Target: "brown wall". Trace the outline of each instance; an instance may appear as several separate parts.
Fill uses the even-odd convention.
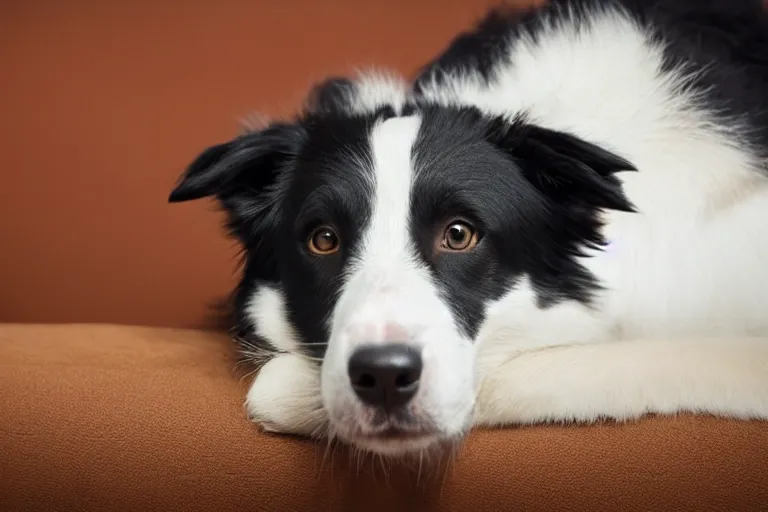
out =
[[[233,282],[235,247],[221,235],[220,218],[206,202],[168,206],[165,199],[182,168],[206,145],[234,135],[239,117],[255,109],[275,116],[292,112],[313,80],[360,66],[386,66],[409,74],[440,50],[455,32],[470,25],[493,0],[305,0],[177,2],[8,0],[0,3],[0,177],[0,321],[90,321],[182,326],[200,326],[210,301],[225,293]]]

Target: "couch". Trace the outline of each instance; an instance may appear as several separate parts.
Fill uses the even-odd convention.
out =
[[[521,427],[473,432],[452,460],[421,466],[392,464],[303,439],[265,433],[246,420],[241,401],[251,376],[237,365],[232,343],[210,321],[207,307],[234,284],[236,247],[222,236],[220,217],[208,203],[168,206],[164,199],[182,168],[203,146],[233,135],[238,117],[255,107],[271,115],[289,114],[314,79],[373,63],[411,73],[495,0],[441,1],[439,17],[434,3],[338,0],[314,2],[116,2],[39,0],[35,2],[5,2],[0,9],[0,73],[3,77],[0,212],[0,512],[73,511],[338,511],[417,510],[421,511],[686,510],[768,510],[768,424],[685,415],[618,424]]]
[[[198,330],[138,327],[103,324],[7,324],[0,328],[0,511],[217,511],[442,511],[667,510],[716,511],[765,510],[768,505],[768,426],[757,422],[742,422],[702,417],[650,418],[623,425],[525,427],[473,432],[450,465],[396,465],[373,458],[361,459],[342,448],[264,432],[246,420],[241,401],[248,381],[236,369],[232,346],[224,335]]]

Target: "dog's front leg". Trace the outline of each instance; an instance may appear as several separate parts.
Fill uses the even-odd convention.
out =
[[[601,418],[624,420],[639,417],[647,413],[672,414],[679,412],[703,413],[729,417],[768,419],[768,338],[675,341],[671,340],[608,342],[545,348],[517,355],[482,377],[478,393],[475,418],[475,425],[495,426],[545,422],[591,422]]]
[[[323,407],[320,391],[320,368],[317,362],[299,354],[279,354],[272,358],[262,367],[251,385],[246,397],[245,408],[250,419],[260,424],[265,431],[313,437],[323,437],[327,432],[328,421],[326,412]]]

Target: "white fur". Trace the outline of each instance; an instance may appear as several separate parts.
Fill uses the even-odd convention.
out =
[[[358,72],[354,96],[349,98],[352,112],[369,112],[374,111],[380,107],[386,105],[392,106],[397,112],[401,111],[402,107],[408,98],[408,86],[399,76],[384,70],[371,70]]]
[[[687,87],[690,70],[661,74],[662,52],[637,25],[616,12],[597,14],[588,28],[562,23],[534,40],[526,37],[510,45],[508,63],[501,62],[488,86],[470,76],[452,76],[447,84],[426,86],[426,95],[439,103],[474,105],[494,114],[527,113],[531,121],[548,128],[565,130],[616,152],[635,164],[641,172],[620,174],[626,193],[640,213],[608,213],[605,233],[612,247],[582,262],[606,288],[593,308],[567,302],[546,310],[536,307],[533,291],[526,281],[487,308],[487,318],[472,349],[456,338],[454,353],[429,356],[456,373],[473,364],[475,376],[443,377],[449,388],[424,403],[443,408],[449,392],[457,397],[442,419],[457,428],[475,404],[467,389],[478,386],[474,422],[485,425],[555,421],[635,418],[645,413],[705,412],[741,418],[768,418],[768,221],[768,181],[757,170],[763,163],[739,144],[739,129],[725,128]],[[349,347],[371,336],[348,338],[357,323],[375,338],[385,323],[397,323],[413,334],[444,324],[446,307],[437,299],[426,272],[413,262],[405,233],[410,165],[404,154],[418,127],[417,117],[389,121],[376,128],[378,204],[364,254],[348,281],[333,320],[333,334],[321,382],[308,365],[295,364],[288,369],[322,397],[328,414],[349,406],[349,393],[338,383]],[[287,408],[279,429],[290,432],[306,420],[298,409],[317,405],[312,399],[301,405],[287,376],[262,372],[253,388],[266,387],[269,404],[251,392],[248,403],[259,410]],[[388,83],[361,103],[381,104],[381,91],[401,91]],[[268,317],[281,309],[272,303],[271,310],[253,314]],[[441,379],[431,375],[427,390]],[[421,337],[427,354],[431,341]],[[285,325],[274,332],[289,332]]]
[[[260,286],[246,305],[246,313],[253,323],[257,335],[267,340],[280,352],[295,352],[299,350],[299,338],[292,325],[287,319],[285,300],[281,291],[268,286]]]
[[[248,392],[245,403],[245,407],[249,418],[260,423],[266,431],[290,433],[308,436],[318,436],[326,434],[327,416],[319,393],[319,368],[314,362],[298,354],[281,354],[274,357],[263,366]]]

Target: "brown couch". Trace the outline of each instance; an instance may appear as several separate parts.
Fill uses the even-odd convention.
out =
[[[673,419],[652,419],[621,426],[564,427],[554,426],[475,432],[450,467],[418,472],[415,467],[383,467],[378,460],[359,461],[341,448],[331,451],[303,440],[265,434],[245,420],[242,404],[245,383],[234,374],[231,346],[223,336],[195,330],[94,325],[5,325],[0,330],[0,511],[233,511],[498,511],[609,510],[613,511],[704,510],[765,510],[768,505],[768,427],[762,424],[685,416]]]
[[[241,402],[247,382],[235,369],[231,342],[208,329],[206,306],[232,286],[235,248],[220,235],[219,218],[206,203],[167,206],[164,199],[182,167],[205,145],[233,134],[237,118],[252,108],[283,115],[293,109],[312,80],[370,63],[412,71],[493,1],[443,1],[436,16],[436,2],[340,1],[309,2],[225,1],[211,3],[59,1],[5,2],[0,8],[0,93],[2,176],[0,191],[0,441],[0,511],[135,511],[523,510],[768,510],[768,425],[700,417],[652,418],[624,425],[530,427],[474,433],[449,467],[427,472],[353,457],[341,447],[330,450],[300,439],[265,434],[246,421]]]

